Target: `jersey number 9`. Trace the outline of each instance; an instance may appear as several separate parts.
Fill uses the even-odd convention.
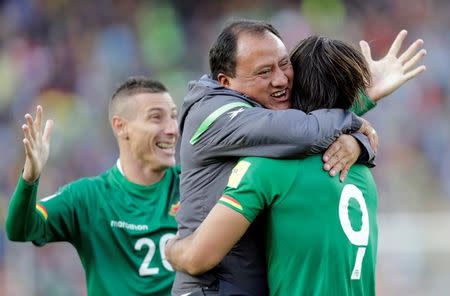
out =
[[[361,190],[354,185],[350,184],[346,184],[341,193],[339,205],[339,219],[344,232],[351,244],[358,246],[358,249],[354,267],[351,276],[351,280],[359,280],[361,275],[361,269],[369,237],[369,220],[367,206]],[[362,214],[362,224],[360,230],[356,231],[353,228],[350,221],[348,207],[351,198],[354,198],[359,204]]]

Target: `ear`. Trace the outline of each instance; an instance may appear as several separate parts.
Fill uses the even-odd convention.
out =
[[[117,115],[114,115],[111,120],[111,123],[113,131],[117,138],[127,139],[128,135],[127,126],[127,121],[123,118]]]
[[[217,77],[217,79],[219,83],[220,84],[225,87],[227,87],[229,88],[231,84],[231,80],[230,77],[222,73],[219,73]]]

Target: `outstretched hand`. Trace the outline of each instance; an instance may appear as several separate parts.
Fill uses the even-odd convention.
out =
[[[24,180],[31,183],[38,179],[48,159],[49,153],[49,147],[53,122],[52,120],[47,120],[45,126],[43,133],[42,130],[42,120],[43,110],[41,106],[37,106],[36,111],[36,116],[34,122],[32,115],[28,114],[25,115],[26,124],[22,125],[22,129],[24,134],[23,144],[24,144],[26,158],[24,167],[23,176]]]
[[[403,42],[407,34],[407,30],[402,30],[397,36],[390,48],[386,56],[377,61],[372,60],[371,51],[369,45],[366,41],[360,41],[360,47],[367,63],[372,77],[372,82],[369,88],[366,90],[368,95],[375,101],[377,101],[390,94],[396,90],[406,82],[427,69],[424,65],[416,67],[416,64],[423,59],[426,54],[426,50],[421,48],[424,42],[420,38],[411,44],[407,50],[400,54],[399,53]]]

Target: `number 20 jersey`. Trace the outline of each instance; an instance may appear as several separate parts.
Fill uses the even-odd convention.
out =
[[[280,160],[251,157],[241,159],[232,172],[224,195],[218,202],[239,212],[251,222],[264,211],[264,230],[266,238],[266,254],[270,294],[282,296],[287,295],[337,295],[341,296],[368,295],[375,295],[375,273],[378,229],[376,216],[377,204],[377,195],[376,186],[369,169],[362,165],[354,165],[344,183],[340,182],[338,177],[331,177],[322,169],[323,163],[319,155],[300,160]]]
[[[179,205],[179,168],[171,168],[167,170],[162,180],[149,186],[143,186],[129,182],[116,166],[101,175],[93,178],[84,178],[63,187],[54,195],[39,201],[36,207],[41,217],[43,231],[33,242],[38,245],[56,241],[68,241],[76,248],[86,274],[88,295],[169,295],[174,278],[174,273],[164,254],[164,244],[178,231],[174,217]]]

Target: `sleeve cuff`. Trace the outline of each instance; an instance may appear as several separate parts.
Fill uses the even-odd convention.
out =
[[[351,109],[354,113],[360,116],[366,113],[372,109],[378,104],[370,98],[365,92],[361,91],[359,95],[360,100],[354,103],[354,104]]]
[[[24,179],[23,180],[22,172],[19,177],[18,184],[17,186],[20,191],[32,191],[36,188],[38,187],[40,178],[37,179],[31,183],[30,183]]]
[[[352,118],[351,131],[349,132],[356,132],[361,128],[362,124],[362,120],[355,114],[353,114]]]

